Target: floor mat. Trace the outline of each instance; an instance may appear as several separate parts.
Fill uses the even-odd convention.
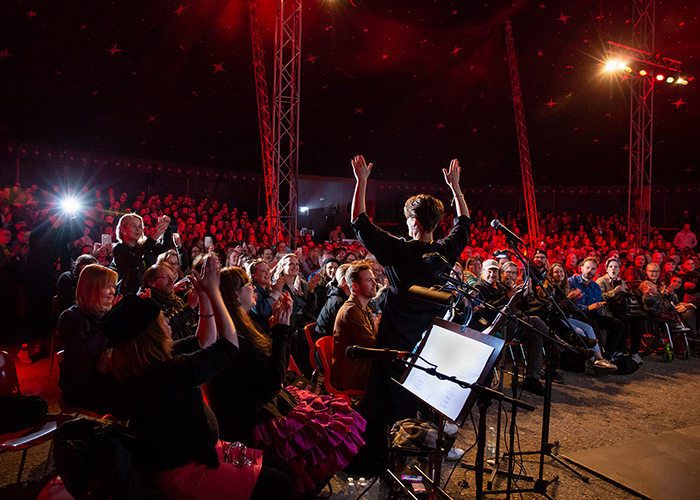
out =
[[[696,426],[663,433],[609,447],[586,450],[565,455],[565,458],[585,468],[645,497],[655,500],[697,500],[700,496],[700,426]]]

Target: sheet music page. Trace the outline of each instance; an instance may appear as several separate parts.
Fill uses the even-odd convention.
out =
[[[472,384],[477,381],[494,349],[489,345],[438,326],[434,325],[420,356],[429,362],[437,365],[436,370],[441,373]],[[447,380],[441,380],[418,369],[412,369],[403,384],[406,389],[451,419],[456,420],[471,391]],[[428,364],[420,359],[415,359],[416,365],[430,368]]]

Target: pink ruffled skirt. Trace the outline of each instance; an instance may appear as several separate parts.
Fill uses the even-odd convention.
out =
[[[322,482],[329,480],[335,473],[345,468],[365,443],[360,434],[365,431],[366,421],[342,399],[326,395],[319,395],[292,386],[285,388],[301,402],[285,417],[276,419],[258,425],[255,430],[255,439],[259,447],[273,452],[290,464],[296,473],[296,489],[298,494],[311,489]]]

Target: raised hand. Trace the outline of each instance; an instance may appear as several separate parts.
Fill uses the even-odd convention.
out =
[[[369,178],[373,164],[372,162],[367,166],[365,159],[362,155],[356,155],[351,161],[351,163],[356,180],[361,181],[361,180],[365,181]]]
[[[219,290],[220,279],[219,266],[219,260],[214,254],[205,255],[201,273],[193,269],[191,279],[195,286],[195,290],[200,291],[200,290],[209,296]]]
[[[270,318],[270,326],[273,327],[278,324],[289,325],[293,307],[293,300],[288,292],[285,292],[278,301],[273,304],[272,316]]]
[[[443,168],[443,172],[446,184],[455,191],[455,188],[459,189],[459,184],[461,171],[461,167],[458,159],[452,159],[448,170]]]

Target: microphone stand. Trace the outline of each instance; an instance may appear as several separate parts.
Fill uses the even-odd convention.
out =
[[[549,432],[551,413],[551,406],[553,378],[553,349],[554,343],[570,351],[574,349],[550,335],[537,331],[545,339],[545,391],[540,449],[536,451],[514,452],[514,434],[516,407],[512,407],[512,416],[510,429],[509,472],[507,487],[506,491],[493,490],[486,493],[495,494],[506,493],[506,498],[510,499],[511,493],[533,492],[542,495],[549,499],[553,498],[547,493],[547,487],[554,482],[558,481],[559,475],[548,481],[543,479],[544,469],[544,457],[548,456],[578,476],[583,482],[589,482],[588,478],[581,474],[552,453],[553,446],[549,441]],[[540,454],[538,478],[532,489],[520,489],[512,490],[511,485],[512,472],[514,469],[514,462],[513,458],[514,454],[522,455]],[[551,305],[557,308],[569,327],[574,330],[551,293],[544,287],[540,278],[534,273],[529,273],[529,263],[519,249],[516,240],[507,240],[516,257],[520,260],[526,270],[526,277],[534,277],[537,284],[546,292]],[[513,394],[515,395],[517,379],[513,378]],[[549,317],[549,325],[551,331],[551,313]],[[552,310],[550,305],[550,314]]]

